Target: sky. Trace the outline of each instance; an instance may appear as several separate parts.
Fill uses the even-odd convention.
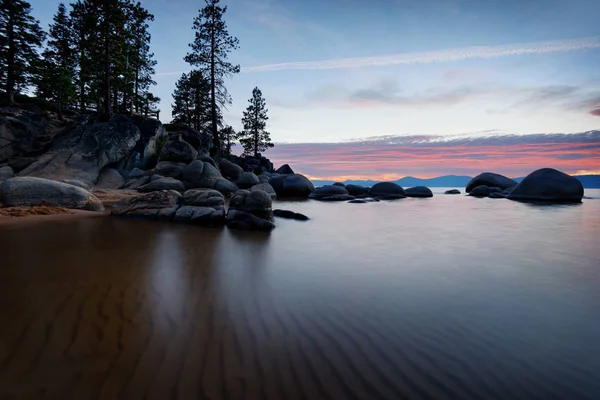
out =
[[[230,60],[241,65],[242,71],[226,82],[234,101],[224,113],[225,122],[240,130],[242,113],[255,85],[262,90],[270,113],[267,128],[276,146],[264,153],[277,165],[288,162],[296,171],[317,179],[395,179],[405,176],[473,175],[488,170],[520,177],[538,168],[553,167],[572,174],[600,172],[600,133],[594,131],[600,128],[600,0],[583,0],[221,0],[228,8],[225,17],[230,33],[239,39],[241,48],[230,55]],[[169,122],[174,83],[189,67],[183,60],[193,36],[192,21],[204,2],[199,0],[142,0],[142,4],[157,18],[151,26],[152,46],[157,61],[155,93],[161,98],[161,120]],[[35,15],[46,28],[60,1],[56,0],[30,0]]]

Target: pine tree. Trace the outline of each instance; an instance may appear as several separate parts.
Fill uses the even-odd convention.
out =
[[[140,112],[144,100],[147,96],[147,92],[151,86],[156,84],[152,77],[156,63],[153,59],[154,55],[150,51],[150,44],[151,36],[149,32],[149,21],[154,21],[154,16],[141,6],[139,2],[130,6],[130,12],[128,24],[129,28],[130,42],[129,47],[130,51],[128,56],[130,73],[132,80],[131,94],[132,100],[132,105],[136,112]]]
[[[54,15],[53,22],[50,27],[46,49],[42,54],[43,60],[41,64],[42,68],[37,79],[37,92],[38,96],[54,101],[57,105],[59,117],[62,118],[62,105],[73,101],[75,94],[75,87],[73,83],[75,79],[76,51],[74,40],[74,33],[64,4],[60,3],[57,13]]]
[[[14,102],[14,96],[15,92],[31,83],[39,56],[36,49],[41,46],[45,35],[38,22],[31,14],[31,6],[26,0],[0,0],[0,84],[5,88],[7,96],[10,102]]]
[[[199,11],[199,16],[194,19],[193,28],[195,32],[195,39],[190,45],[192,51],[185,56],[184,60],[190,64],[199,68],[200,72],[208,77],[210,83],[211,119],[211,129],[215,148],[220,150],[218,131],[220,108],[232,103],[224,84],[224,79],[240,71],[239,65],[233,65],[228,60],[228,54],[239,47],[239,42],[237,38],[230,36],[223,16],[228,8],[219,6],[219,0],[206,0],[206,6]]]
[[[173,96],[174,101],[172,108],[173,123],[185,125],[189,126],[197,130],[203,131],[210,130],[212,122],[210,92],[210,81],[199,71],[192,71],[187,74],[183,73],[181,77],[176,83],[176,87]],[[221,114],[217,113],[217,120],[219,124],[221,120]]]
[[[231,149],[235,145],[234,141],[238,138],[238,133],[231,126],[227,125],[220,130],[219,135],[221,146],[223,153],[227,156],[231,155]]]
[[[262,93],[258,87],[254,87],[252,94],[252,98],[248,100],[249,104],[247,108],[243,113],[242,121],[244,129],[240,134],[240,142],[244,148],[244,154],[253,154],[256,158],[259,152],[262,152],[274,146],[270,138],[270,133],[265,131],[266,123],[268,119],[265,99],[262,97]]]

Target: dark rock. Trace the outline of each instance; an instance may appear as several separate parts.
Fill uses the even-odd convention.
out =
[[[125,198],[115,203],[111,213],[112,215],[119,216],[146,219],[172,220],[181,202],[182,195],[176,191],[170,190],[152,192],[141,195]]]
[[[150,177],[150,182],[151,182],[161,179],[166,178],[168,178],[162,175],[156,174],[155,174]]]
[[[226,222],[228,226],[233,229],[243,230],[247,230],[270,231],[275,228],[275,224],[271,221],[264,219],[258,217],[252,214],[243,211],[235,210],[229,210],[226,217]]]
[[[105,206],[92,194],[83,188],[61,182],[34,177],[18,177],[4,181],[0,186],[0,202],[5,206],[11,207],[16,206],[38,206],[44,204],[52,206],[59,206],[67,208],[88,210],[93,211],[103,211]]]
[[[487,197],[490,195],[490,191],[488,186],[484,185],[481,185],[471,189],[469,193],[469,196],[478,197]]]
[[[236,181],[241,177],[244,171],[240,166],[226,159],[222,158],[219,162],[219,168],[223,176],[228,179]]]
[[[183,197],[183,203],[184,205],[200,207],[210,207],[215,208],[224,206],[224,197],[221,193],[216,190],[212,189],[191,189],[184,192]]]
[[[204,155],[208,155],[211,148],[213,147],[212,136],[210,133],[205,132],[201,132],[189,127],[184,127],[183,129],[169,134],[169,138],[176,140],[182,140],[190,144],[199,154]]]
[[[288,210],[276,209],[274,210],[273,211],[273,215],[277,217],[305,221],[310,219],[305,215],[300,213],[296,213],[292,211]]]
[[[138,187],[136,191],[144,193],[156,191],[173,190],[182,193],[186,190],[182,182],[173,178],[165,177],[152,181],[145,185]]]
[[[227,216],[227,223],[230,227],[238,229],[265,230],[269,230],[274,229],[271,197],[265,191],[258,191],[250,192],[246,190],[238,190],[230,201]]]
[[[503,194],[508,195],[514,188],[513,186],[512,188],[508,188],[503,190]]]
[[[258,176],[266,172],[266,169],[264,167],[260,166],[261,167],[257,167],[252,170],[253,173]]]
[[[259,182],[262,184],[264,183],[268,183],[271,177],[269,173],[264,173],[266,174],[262,174],[257,178],[259,178]]]
[[[156,164],[158,160],[161,143],[167,140],[167,133],[161,122],[155,119],[144,117],[140,115],[133,115],[128,118],[137,126],[140,131],[140,137],[135,145],[128,155],[119,162],[116,168],[124,177],[128,177],[129,171],[135,168],[148,169],[153,168]]]
[[[260,183],[258,176],[251,172],[244,172],[239,179],[238,179],[236,183],[239,188],[244,189],[251,188],[251,187]]]
[[[274,189],[279,198],[288,197],[292,197],[307,198],[314,190],[314,184],[304,176],[299,174],[287,174],[285,175],[278,175],[272,176],[269,182]]]
[[[209,207],[195,206],[182,206],[177,210],[173,219],[176,222],[183,222],[206,226],[214,227],[223,226],[225,222],[225,214],[223,209],[217,209]]]
[[[0,116],[0,160],[9,159],[16,156],[31,154],[38,154],[44,151],[51,142],[53,135],[52,133],[53,129],[43,115],[40,109],[36,108],[30,110],[18,108],[5,108]],[[12,165],[9,164],[16,172],[21,170]]]
[[[210,163],[197,160],[188,165],[185,169],[183,175],[183,181],[187,189],[194,188],[214,188],[218,179],[222,178],[220,172],[214,167]]]
[[[348,202],[348,203],[355,204],[360,204],[367,203],[367,201],[366,200],[358,199],[354,199],[349,201]]]
[[[489,196],[488,197],[493,199],[506,198],[506,195],[501,192],[491,192]]]
[[[449,189],[451,190],[447,190],[443,193],[446,194],[453,195],[457,194],[461,194],[460,190],[456,189]]]
[[[488,172],[484,172],[471,179],[467,185],[465,190],[468,194],[473,188],[483,185],[490,187],[498,187],[504,189],[518,185],[517,182],[509,178],[499,174]]]
[[[163,161],[158,163],[154,169],[152,173],[160,175],[167,177],[170,177],[175,179],[179,179],[182,177],[184,169],[186,168],[186,164],[178,162]]]
[[[205,162],[203,171],[202,176],[199,183],[199,187],[208,188],[213,188],[218,180],[222,178],[222,177],[218,169],[217,169],[210,164]]]
[[[4,167],[0,167],[0,181],[3,181],[14,177],[14,172],[11,166],[4,166]]]
[[[78,180],[70,179],[64,179],[59,182],[62,182],[71,185],[73,185],[84,189],[87,191],[91,190],[90,189],[90,187],[84,183]]]
[[[138,168],[135,168],[129,172],[128,179],[138,179],[144,176],[152,174],[152,172],[150,171],[145,171]]]
[[[238,190],[238,187],[233,183],[224,178],[220,178],[215,182],[214,189],[216,190],[223,194],[224,196],[229,197]]]
[[[498,187],[489,187],[490,193],[503,193],[503,189],[502,189]]]
[[[346,187],[344,183],[340,182],[336,182],[332,184],[334,185],[332,186],[338,186],[346,188],[344,187]]]
[[[30,157],[13,157],[8,160],[8,165],[13,168],[14,172],[17,173],[25,169],[36,161],[36,158]]]
[[[388,200],[402,198],[406,197],[404,189],[400,186],[392,182],[379,182],[372,186],[369,192],[370,196]]]
[[[188,143],[184,141],[176,140],[168,140],[163,146],[160,153],[159,161],[164,161],[181,162],[186,164],[190,163],[196,159],[198,152]]]
[[[354,196],[347,194],[338,194],[336,195],[332,195],[323,197],[318,200],[322,201],[345,201],[354,200],[355,198]]]
[[[140,187],[149,183],[151,178],[150,176],[146,176],[136,179],[131,179],[126,182],[119,188],[122,189],[127,189],[134,190]]]
[[[284,175],[289,174],[294,174],[294,172],[291,167],[287,164],[284,164],[281,166],[276,170],[275,171],[276,173]]]
[[[261,183],[251,187],[250,189],[251,193],[253,191],[260,190],[265,192],[270,195],[271,199],[272,198],[276,197],[276,193],[273,188],[269,183]]]
[[[125,183],[125,181],[121,174],[115,169],[111,168],[104,168],[100,173],[96,187],[100,188],[109,189],[114,189],[118,188]]]
[[[367,195],[369,190],[365,187],[358,185],[353,184],[349,184],[345,186],[345,187],[348,193],[348,194],[352,195],[357,196]]]
[[[535,201],[560,203],[567,202],[580,202],[584,194],[584,189],[582,183],[577,179],[560,171],[550,168],[544,168],[535,171],[526,176],[508,195],[508,199],[523,201]]]
[[[428,188],[424,186],[415,186],[413,187],[407,188],[405,191],[405,195],[408,197],[426,198],[433,197],[433,195],[432,191]]]
[[[217,164],[213,158],[207,155],[198,155],[196,158],[196,160],[207,162],[213,166],[213,167],[218,169],[218,168]]]
[[[345,187],[341,186],[333,185],[325,185],[317,188],[308,196],[310,199],[320,200],[330,196],[339,195],[348,195],[348,192]]]

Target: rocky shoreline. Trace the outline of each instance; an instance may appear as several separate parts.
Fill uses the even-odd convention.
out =
[[[30,110],[14,110],[0,114],[0,130],[4,139],[11,138],[10,147],[2,149],[4,162],[0,164],[0,203],[4,208],[45,206],[101,212],[110,207],[110,216],[190,223],[202,226],[227,226],[234,229],[269,231],[275,227],[274,216],[303,220],[309,217],[286,210],[272,211],[272,200],[286,198],[344,202],[355,204],[402,199],[408,197],[429,198],[434,196],[430,188],[419,186],[405,189],[393,182],[379,182],[370,187],[339,183],[317,187],[306,177],[296,173],[286,163],[276,170],[266,157],[209,157],[209,149],[213,146],[210,135],[188,128],[168,133],[159,121],[139,116],[116,115],[110,122],[99,123],[90,116],[79,116],[69,126],[58,131]],[[555,169],[545,168],[533,172],[519,183],[507,177],[487,171],[473,178],[466,186],[465,191],[471,197],[554,203],[579,202],[583,199],[583,185],[576,179]],[[444,194],[461,194],[460,190],[454,188]],[[44,138],[44,145],[35,144],[40,137]]]

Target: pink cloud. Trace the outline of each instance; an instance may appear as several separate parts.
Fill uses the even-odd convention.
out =
[[[588,113],[594,116],[600,116],[600,106],[598,106],[594,108]]]

